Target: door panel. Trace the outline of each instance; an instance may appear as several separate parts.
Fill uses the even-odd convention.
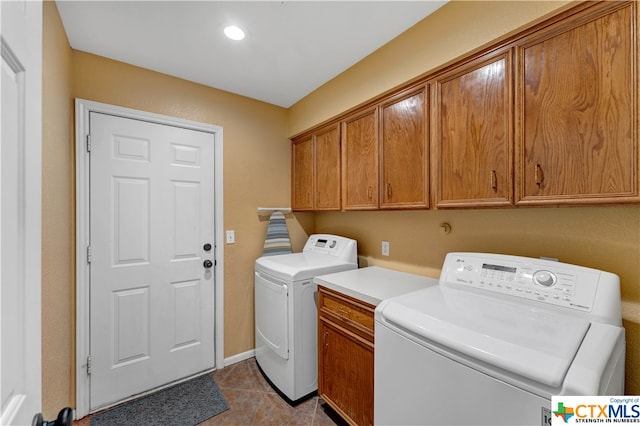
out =
[[[175,182],[172,183],[172,206],[171,217],[172,236],[173,260],[192,258],[198,257],[199,249],[200,233],[199,224],[201,223],[200,212],[200,196],[201,189],[199,183],[189,182]]]
[[[171,313],[175,318],[171,321],[175,326],[173,332],[174,338],[172,350],[176,350],[193,344],[197,344],[200,333],[200,325],[198,321],[201,309],[199,295],[201,291],[199,279],[185,282],[172,283],[173,297],[174,304]]]
[[[112,317],[115,323],[114,332],[112,338],[114,342],[113,350],[114,368],[149,358],[150,354],[149,347],[149,287],[113,292],[113,310]]]
[[[91,250],[90,341],[91,363],[90,408],[94,410],[214,367],[214,282],[212,272],[202,265],[205,260],[213,260],[211,252],[205,252],[203,246],[214,241],[214,229],[213,134],[92,112],[90,116],[91,142],[90,178],[91,182],[90,220]]]
[[[144,262],[149,262],[149,180],[114,177],[113,182],[114,206],[113,241],[114,255],[114,264],[120,265]]]

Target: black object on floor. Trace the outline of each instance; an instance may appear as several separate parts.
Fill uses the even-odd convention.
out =
[[[73,420],[73,410],[69,407],[64,407],[59,413],[55,421],[47,421],[43,419],[42,412],[35,415],[32,422],[32,426],[72,426]]]
[[[228,409],[228,405],[210,374],[206,374],[138,399],[117,406],[91,416],[91,426],[98,426],[129,425],[134,426],[154,425],[191,426],[196,425]]]

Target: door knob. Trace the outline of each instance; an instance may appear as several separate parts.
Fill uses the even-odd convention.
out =
[[[203,262],[203,266],[207,269],[211,268],[213,266],[213,262],[210,260],[206,260]]]

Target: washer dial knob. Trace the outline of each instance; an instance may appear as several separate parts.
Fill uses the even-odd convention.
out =
[[[557,280],[556,276],[552,272],[548,271],[541,270],[534,273],[533,278],[534,283],[546,287],[550,287],[555,284]]]

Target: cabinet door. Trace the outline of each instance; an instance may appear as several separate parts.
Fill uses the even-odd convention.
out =
[[[378,209],[378,153],[377,108],[373,108],[362,114],[345,120],[342,125],[343,197],[343,209],[348,210]]]
[[[437,78],[433,83],[433,167],[435,171],[436,207],[487,206],[512,205],[513,196],[513,154],[513,125],[512,54],[510,50],[479,59],[456,68]]]
[[[373,425],[374,353],[373,344],[343,329],[332,325],[321,318],[319,324],[321,350],[319,354],[319,395],[351,424],[364,425]]]
[[[313,138],[309,137],[301,140],[293,141],[292,146],[292,209],[299,211],[306,211],[313,210],[314,206],[313,169]]]
[[[325,130],[318,132],[315,137],[315,186],[316,190],[315,199],[315,210],[340,210],[341,206],[340,200],[341,196],[341,172],[339,127],[336,125]]]
[[[579,16],[541,32],[521,43],[518,50],[519,76],[518,80],[519,90],[518,166],[519,184],[517,195],[519,204],[558,204],[638,201],[638,75],[636,3],[606,2],[593,9],[588,9]]]
[[[428,154],[425,99],[425,86],[408,94],[403,93],[382,104],[381,109],[381,183],[382,187],[381,196],[381,208],[428,208]]]

